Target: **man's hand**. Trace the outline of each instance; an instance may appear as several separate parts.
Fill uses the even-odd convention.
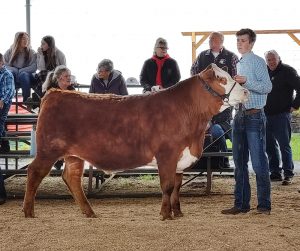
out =
[[[2,109],[3,108],[4,104],[3,100],[0,100],[0,109]]]
[[[236,77],[235,75],[233,79],[238,83],[242,85],[246,83],[247,79],[245,76],[236,75]]]

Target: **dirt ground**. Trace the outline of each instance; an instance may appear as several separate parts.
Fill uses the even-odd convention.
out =
[[[0,224],[1,241],[0,250],[129,250],[274,250],[300,250],[300,194],[298,190],[300,186],[300,176],[295,177],[293,185],[283,187],[280,182],[272,183],[272,205],[273,209],[271,215],[255,215],[256,198],[255,193],[255,178],[251,177],[253,194],[252,198],[252,209],[250,213],[233,216],[221,215],[221,210],[232,206],[234,178],[230,177],[214,177],[212,194],[208,196],[205,193],[206,178],[202,177],[196,179],[187,185],[183,187],[181,202],[184,217],[174,220],[161,221],[159,215],[161,198],[158,179],[147,176],[138,178],[120,178],[111,180],[98,192],[90,196],[89,200],[98,217],[90,220],[81,214],[79,208],[70,197],[66,187],[60,177],[46,177],[39,189],[35,207],[36,219],[25,219],[22,210],[22,200],[26,178],[17,176],[6,180],[6,187],[10,198],[4,205],[0,206]],[[49,195],[54,196],[61,199],[49,199]],[[87,191],[87,179],[85,178],[84,187]]]

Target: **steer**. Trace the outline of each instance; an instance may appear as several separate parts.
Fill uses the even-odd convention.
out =
[[[25,217],[34,217],[34,201],[38,187],[43,179],[50,171],[54,163],[61,158],[65,158],[65,166],[62,176],[64,181],[84,214],[88,217],[96,217],[82,189],[82,178],[85,160],[92,165],[107,172],[116,172],[149,164],[153,161],[157,162],[162,194],[161,214],[162,220],[182,216],[179,198],[179,192],[182,181],[182,172],[201,157],[206,127],[211,117],[228,106],[247,101],[248,91],[238,84],[224,71],[213,64],[199,74],[178,83],[174,86],[155,93],[129,96],[104,95],[56,90],[50,90],[43,99],[37,125],[36,138],[37,150],[36,157],[28,167],[27,184],[23,207]]]

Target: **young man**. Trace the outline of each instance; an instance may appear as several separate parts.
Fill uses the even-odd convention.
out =
[[[244,105],[244,107],[240,105],[233,121],[233,157],[235,165],[235,195],[234,206],[229,209],[222,210],[222,214],[234,214],[250,212],[251,186],[250,188],[248,165],[250,155],[253,169],[256,175],[257,195],[258,202],[257,207],[257,213],[270,214],[271,210],[271,187],[269,173],[268,161],[266,153],[266,119],[263,107],[266,105],[267,94],[272,90],[272,84],[270,80],[266,64],[264,59],[254,54],[252,49],[256,40],[256,35],[254,31],[250,29],[242,29],[236,33],[237,39],[237,48],[242,57],[237,65],[237,74],[233,79],[248,89],[250,93],[249,99]]]
[[[267,141],[266,149],[269,160],[269,168],[271,173],[270,177],[272,181],[282,181],[282,172],[283,170],[284,179],[281,185],[287,185],[291,184],[294,173],[294,165],[292,157],[292,151],[290,146],[291,134],[291,113],[294,111],[299,109],[300,103],[300,78],[295,69],[288,65],[281,62],[280,57],[275,50],[270,50],[265,53],[265,59],[268,66],[269,75],[273,86],[272,90],[269,94],[266,102],[265,111],[267,120],[266,135],[266,143]],[[280,156],[281,154],[282,170],[280,167]],[[296,95],[294,99],[294,91],[296,91]],[[281,152],[279,154],[278,144]]]
[[[11,72],[7,70],[4,64],[3,56],[0,52],[0,139],[2,142],[2,137],[6,136],[5,135],[5,122],[7,118],[7,115],[11,105],[15,89],[14,82],[14,78]],[[6,191],[5,189],[3,177],[0,168],[0,205],[6,202]],[[1,149],[0,147],[0,151],[1,153]]]

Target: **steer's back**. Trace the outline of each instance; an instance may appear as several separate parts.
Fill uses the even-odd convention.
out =
[[[161,94],[145,96],[145,95],[124,96],[84,94],[75,92],[52,90],[46,96],[42,102],[37,128],[37,148],[38,154],[48,154],[52,152],[62,156],[75,155],[90,162],[96,166],[106,169],[110,169],[134,167],[149,163],[162,145],[178,143],[183,138],[178,136],[178,130],[182,127],[182,123],[175,124],[174,115],[174,109],[167,95]],[[160,99],[161,95],[165,96]],[[105,165],[109,162],[109,166]]]

